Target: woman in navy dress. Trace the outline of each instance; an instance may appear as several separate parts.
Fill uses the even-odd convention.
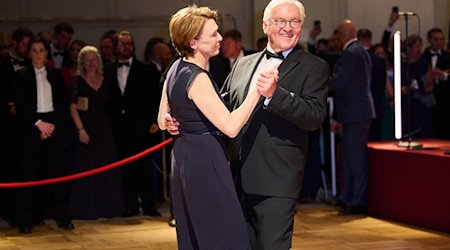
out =
[[[264,83],[277,77],[276,69],[263,73],[255,86],[251,87],[244,103],[232,113],[228,111],[210,74],[205,70],[210,57],[219,54],[221,39],[216,22],[217,12],[205,7],[193,5],[182,9],[172,16],[169,26],[169,30],[172,41],[180,57],[169,69],[163,89],[158,119],[158,123],[161,129],[167,129],[166,114],[170,113],[179,123],[179,133],[174,142],[172,154],[171,188],[179,249],[250,249],[250,243],[242,210],[241,210],[227,161],[222,133],[230,137],[235,137],[249,118],[260,97],[259,89]]]

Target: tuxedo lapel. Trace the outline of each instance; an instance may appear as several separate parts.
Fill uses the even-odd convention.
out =
[[[243,100],[244,100],[248,93],[251,82],[251,81],[260,61],[261,61],[262,57],[265,54],[262,52],[260,52],[260,55],[255,57],[247,64],[245,69],[243,70],[244,74],[245,74],[243,78],[245,80],[246,78],[246,84],[242,84],[241,87],[246,89],[243,90],[245,91],[239,91],[244,95],[240,96],[241,104]]]
[[[279,71],[279,81],[277,82],[282,82],[283,78],[293,69],[300,63],[301,56],[304,51],[298,46],[297,45],[283,61],[280,65],[278,69]]]

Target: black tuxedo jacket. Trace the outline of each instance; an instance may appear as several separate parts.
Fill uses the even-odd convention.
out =
[[[37,85],[34,67],[30,65],[17,71],[17,77],[14,88],[14,101],[17,112],[17,116],[20,121],[26,128],[34,130],[36,121],[40,118],[37,112]],[[69,112],[69,98],[64,79],[60,70],[49,67],[46,67],[48,81],[51,85],[53,108],[53,119],[52,123],[57,127],[61,127],[65,129]]]
[[[302,184],[305,160],[308,146],[308,132],[319,128],[326,114],[326,99],[328,91],[329,66],[321,59],[301,49],[295,48],[279,66],[279,79],[277,88],[268,106],[263,105],[265,98],[261,98],[250,119],[244,126],[239,135],[229,142],[229,151],[233,168],[238,168],[238,174],[241,178],[243,190],[247,193],[258,195],[297,198]],[[227,103],[229,109],[233,110],[240,106],[245,99],[252,76],[265,52],[263,51],[244,57],[236,62],[221,92],[228,92]]]
[[[105,67],[105,81],[107,85],[111,90],[113,103],[111,111],[113,128],[116,134],[133,134],[136,136],[148,136],[149,129],[152,123],[156,123],[160,97],[161,93],[158,86],[160,74],[156,68],[139,60],[134,58],[131,65],[123,96],[119,86],[117,75],[117,62],[111,63]]]
[[[436,100],[436,105],[434,111],[434,123],[436,124],[437,130],[436,135],[438,138],[450,140],[450,115],[449,117],[450,109],[450,75],[449,76],[446,81],[442,80],[434,84],[434,93]],[[442,50],[438,58],[436,65],[437,68],[450,74],[450,59],[450,53],[444,50]],[[429,63],[431,66],[431,58],[432,56],[428,47],[424,52],[423,56]]]

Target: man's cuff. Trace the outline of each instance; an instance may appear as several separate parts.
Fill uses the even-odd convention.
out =
[[[40,119],[35,122],[35,126],[36,126],[43,121]]]
[[[272,97],[268,98],[265,98],[264,102],[264,106],[267,107],[272,99]]]

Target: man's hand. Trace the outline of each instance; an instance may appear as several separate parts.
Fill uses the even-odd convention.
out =
[[[389,17],[388,26],[390,26],[390,27],[394,26],[394,25],[399,18],[399,13],[397,12],[391,12],[390,16]]]
[[[180,133],[179,130],[179,125],[180,125],[178,121],[169,114],[166,114],[165,117],[166,127],[168,132],[172,135],[178,135]]]
[[[331,131],[336,134],[339,134],[341,132],[342,124],[336,121],[337,120],[332,120],[330,127]]]
[[[267,98],[271,98],[273,95],[277,87],[278,78],[278,66],[271,70],[261,73],[259,78],[258,79],[256,84],[257,90],[263,96]]]

